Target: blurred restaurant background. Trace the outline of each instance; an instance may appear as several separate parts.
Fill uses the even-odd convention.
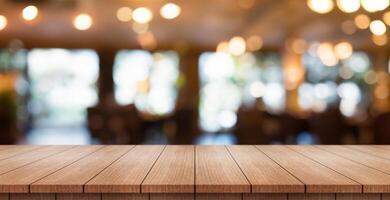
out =
[[[142,0],[0,0],[0,143],[5,144],[390,144],[390,45],[388,39],[390,31],[390,0]]]

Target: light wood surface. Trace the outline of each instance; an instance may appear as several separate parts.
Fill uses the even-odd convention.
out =
[[[250,185],[245,176],[241,170],[233,159],[225,146],[196,146],[196,154],[195,158],[196,162],[195,180],[197,193],[250,193]]]
[[[36,182],[30,185],[31,192],[36,193],[82,193],[84,184],[86,183],[102,171],[107,167],[113,162],[122,156],[135,146],[107,146],[80,160]]]
[[[29,185],[42,178],[52,173],[57,171],[66,166],[103,147],[101,146],[77,146],[79,147],[72,148],[61,153],[56,154],[35,162],[16,169],[10,172],[0,176],[0,192],[12,192],[17,193],[24,192],[29,193]]]
[[[258,148],[281,166],[292,174],[306,185],[306,192],[311,193],[360,193],[363,187],[358,183],[312,160],[300,154],[285,146],[258,146]]]
[[[142,185],[142,193],[194,193],[195,183],[195,175],[194,177],[195,169],[195,164],[194,160],[195,148],[194,146],[167,146],[153,168],[150,172],[145,180]]]
[[[237,163],[248,179],[251,185],[253,193],[301,193],[305,192],[305,188],[302,182],[301,182],[273,161],[263,153],[253,146],[227,146],[230,152]]]
[[[390,200],[390,159],[386,157],[390,150],[389,146],[261,146],[193,146],[165,145],[114,146],[14,146],[0,146],[0,168],[0,200],[80,200],[166,200],[170,199],[197,200],[215,199],[266,200],[299,200],[347,200],[351,199],[364,200]],[[11,154],[6,157],[5,152]]]
[[[363,192],[373,193],[374,192],[379,193],[383,192],[386,193],[390,192],[390,175],[384,173],[380,171],[366,166],[356,162],[352,161],[328,152],[322,149],[326,147],[306,146],[290,146],[290,148],[327,167],[363,185]]]
[[[143,181],[157,159],[163,150],[165,146],[148,146],[137,146],[133,149],[127,153],[117,161],[91,180],[85,185],[85,192],[98,193],[138,193],[141,191],[140,186]]]

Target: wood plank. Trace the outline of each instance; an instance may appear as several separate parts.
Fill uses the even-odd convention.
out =
[[[373,156],[369,154],[365,153],[338,145],[333,145],[329,146],[316,146],[324,150],[337,155],[344,158],[354,161],[372,168],[376,169],[385,173],[390,174],[390,160]]]
[[[196,194],[196,200],[242,200],[242,195],[244,194]]]
[[[227,150],[225,146],[196,146],[196,168],[195,173],[196,193],[250,193],[250,185],[246,178],[231,156]]]
[[[149,194],[129,194],[110,193],[106,194],[102,194],[102,200],[149,200]]]
[[[311,193],[361,193],[363,187],[358,183],[306,157],[301,154],[296,152],[289,148],[285,146],[257,146],[258,148],[273,160],[296,177],[306,185],[306,192]]]
[[[194,200],[196,195],[192,194],[160,194],[153,193],[155,194],[150,194],[150,200]]]
[[[298,180],[272,160],[263,153],[253,146],[226,146],[239,166],[242,170],[249,181],[251,185],[253,193],[301,193],[305,192],[305,187],[303,183]]]
[[[288,194],[288,200],[334,200],[336,199],[335,194]]]
[[[122,157],[118,161],[114,163],[102,172],[87,183],[84,187],[84,192],[95,193],[141,193],[141,184],[157,159],[163,150],[165,146],[157,145],[149,145],[147,146],[137,146]]]
[[[0,176],[0,192],[23,193],[29,193],[29,185],[34,182],[60,169],[70,164],[91,153],[103,147],[101,146],[77,146],[74,148],[72,148],[58,154],[52,155],[48,157],[30,164],[26,165],[22,167]]]
[[[167,146],[163,152],[142,184],[142,193],[194,193],[195,177],[194,179],[195,169],[195,161],[194,157],[195,151],[195,147],[191,145],[184,145],[180,146]]]
[[[314,146],[289,146],[289,148],[306,156],[313,160],[322,164],[356,181],[363,185],[363,193],[373,193],[390,192],[390,175],[384,173],[366,166],[360,164],[333,154]]]
[[[0,200],[9,200],[9,194],[0,194]]]
[[[337,194],[336,197],[337,200],[381,200],[381,194]]]
[[[382,194],[381,200],[390,200],[390,194]]]
[[[390,160],[390,150],[384,149],[385,148],[380,148],[376,146],[366,145],[348,145],[344,146],[347,147],[351,149],[367,153],[371,155],[372,156],[379,157],[383,158],[388,159]]]
[[[5,145],[4,147],[3,145],[0,151],[0,160],[2,160],[8,158],[25,153],[41,148],[45,147],[43,146],[42,146],[24,145]]]
[[[101,194],[86,194],[84,193],[78,194],[72,193],[74,194],[68,193],[63,193],[61,194],[56,194],[56,200],[101,200]]]
[[[107,167],[135,146],[118,146],[110,145],[103,148],[66,167],[30,185],[30,191],[34,193],[83,193],[83,185],[94,177]]]
[[[10,195],[10,200],[55,200],[55,194],[36,194],[22,193],[18,194],[15,193],[11,194]]]
[[[46,147],[36,149],[36,150],[32,149],[31,151],[20,154],[14,156],[0,161],[0,174],[4,174],[22,166],[35,162],[42,159],[61,152],[71,148],[74,148],[74,146],[66,146],[63,145],[59,146],[44,146]]]
[[[287,194],[243,194],[243,200],[287,200]]]

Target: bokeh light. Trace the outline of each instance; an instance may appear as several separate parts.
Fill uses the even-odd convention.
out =
[[[139,23],[148,23],[153,19],[153,15],[151,11],[147,8],[143,7],[142,7],[135,9],[133,12],[133,16],[132,16],[134,20],[135,21]]]
[[[263,46],[263,40],[260,36],[256,35],[251,35],[253,36],[248,37],[246,43],[248,51],[256,51],[260,50]]]
[[[7,23],[7,18],[5,16],[1,15],[0,16],[0,31],[6,28],[8,21]]]
[[[369,17],[368,16],[364,14],[359,14],[361,15],[356,16],[354,20],[355,22],[356,27],[358,27],[360,29],[367,29],[370,25],[370,21],[371,21]]]
[[[389,6],[389,0],[361,0],[361,5],[366,11],[370,12],[374,12],[381,11],[385,9]]]
[[[38,9],[36,6],[31,5],[26,7],[25,7],[22,12],[22,15],[25,20],[28,21],[34,20],[38,15],[39,10]]]
[[[217,47],[216,52],[225,53],[229,53],[229,42],[225,41],[221,42],[220,42]]]
[[[163,18],[168,19],[173,19],[179,16],[181,12],[181,8],[177,5],[173,3],[167,3],[169,4],[165,4],[160,10],[160,13]]]
[[[387,44],[388,40],[388,39],[387,35],[383,34],[385,35],[372,35],[372,40],[375,44],[379,46],[383,46]]]
[[[352,54],[353,52],[353,48],[351,44],[352,43],[346,42],[341,42],[336,45],[334,49],[336,55],[338,59],[345,59],[349,58]]]
[[[337,0],[337,5],[340,10],[346,13],[352,13],[358,11],[360,7],[360,1],[358,0]]]
[[[388,12],[386,12],[383,16],[383,20],[386,24],[390,26],[390,11]]]
[[[118,20],[123,22],[127,22],[131,21],[132,17],[132,9],[128,7],[122,7],[117,10],[117,16]]]
[[[334,2],[331,0],[307,0],[307,4],[309,8],[315,12],[322,14],[324,14],[328,13],[333,10],[334,6]]]
[[[76,19],[75,17],[73,24],[74,22],[74,27],[79,30],[83,30],[81,31],[87,30],[91,27],[93,22],[92,19],[89,15],[85,14],[81,14],[77,16],[76,15]]]
[[[246,41],[241,37],[236,36],[238,37],[233,37],[229,42],[229,51],[231,54],[236,56],[244,54],[246,50]]]
[[[386,26],[382,21],[378,20],[375,20],[370,23],[370,31],[375,35],[382,35],[386,33]]]

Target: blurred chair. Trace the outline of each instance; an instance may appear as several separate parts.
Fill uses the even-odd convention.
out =
[[[268,138],[266,136],[263,131],[263,123],[264,121],[262,113],[258,110],[252,109],[249,110],[245,109],[239,109],[237,118],[237,124],[234,132],[236,136],[238,144],[266,144],[270,142]]]

